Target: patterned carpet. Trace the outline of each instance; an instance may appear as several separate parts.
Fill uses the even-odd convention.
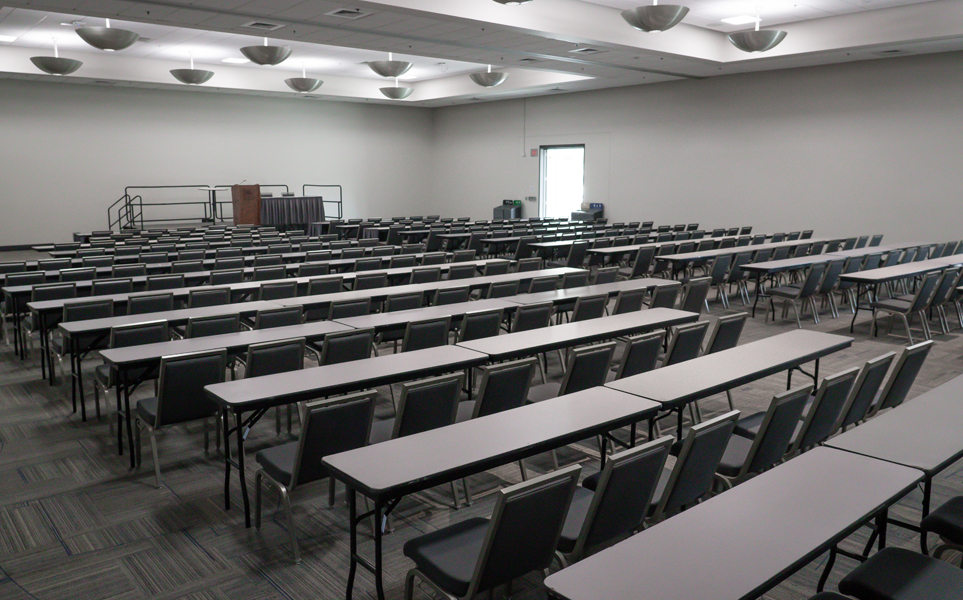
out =
[[[223,510],[221,454],[204,455],[201,423],[171,429],[159,441],[164,486],[156,490],[149,453],[141,470],[128,470],[126,457],[118,457],[106,420],[83,423],[72,411],[62,387],[50,387],[39,378],[39,355],[35,352],[23,363],[6,347],[0,347],[0,599],[190,598],[194,599],[343,598],[347,568],[347,512],[340,484],[335,508],[327,507],[327,482],[305,486],[293,495],[295,521],[304,563],[293,565],[283,514],[277,511],[277,494],[267,492],[265,523],[260,531],[245,529],[241,510]],[[521,480],[515,464],[472,477],[475,505],[453,511],[449,489],[446,485],[405,499],[395,511],[394,532],[385,538],[386,582],[389,598],[402,598],[404,577],[411,564],[399,550],[406,540],[450,523],[491,512],[493,491]],[[959,329],[939,337],[909,397],[913,397],[963,373],[963,343]],[[876,339],[868,338],[868,319],[859,319],[852,348],[822,360],[822,375],[854,366],[906,343],[898,333]],[[809,598],[826,558],[825,554],[766,595],[771,599]],[[784,388],[784,376],[775,376],[735,390],[736,406],[747,413],[765,409],[773,393]],[[963,491],[960,464],[948,468],[934,483],[934,506]],[[581,462],[586,475],[598,469],[598,450],[590,443],[561,450],[561,463]],[[755,340],[794,329],[794,320],[763,323],[762,315],[749,322],[742,341]],[[250,454],[288,439],[275,436],[270,414],[248,437]],[[806,329],[848,334],[849,314],[833,320],[826,312],[821,323],[804,322]],[[921,492],[916,491],[900,502],[892,512],[911,521],[918,520]],[[544,598],[539,578],[533,575],[515,586],[514,599]],[[890,528],[890,544],[916,548],[919,540],[912,532]],[[361,570],[354,598],[375,598],[371,577]],[[829,589],[855,564],[842,557],[834,570]],[[532,471],[549,471],[551,462],[547,455],[527,461]],[[710,414],[724,409],[724,395],[702,403]],[[853,535],[844,546],[854,550],[868,537],[865,529]],[[386,387],[377,413],[382,418],[392,411]],[[373,544],[362,527],[362,551],[370,555]],[[713,303],[709,319],[731,312]],[[550,372],[559,377],[557,357],[551,357]],[[241,505],[236,482],[232,489],[232,503]],[[700,540],[679,540],[697,549]],[[253,470],[248,471],[249,486],[253,486]],[[422,590],[415,597],[431,597]]]

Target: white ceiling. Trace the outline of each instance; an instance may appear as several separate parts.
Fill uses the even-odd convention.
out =
[[[321,0],[17,0],[0,8],[0,34],[17,38],[11,43],[0,42],[0,77],[105,82],[116,85],[187,88],[173,80],[167,70],[187,66],[188,55],[216,75],[204,89],[232,93],[292,96],[282,80],[297,74],[303,61],[307,74],[326,81],[314,96],[321,98],[388,103],[377,88],[390,84],[375,74],[363,63],[387,58],[388,50],[416,65],[403,79],[416,90],[404,104],[431,106],[668,81],[743,72],[872,59],[901,54],[963,50],[963,13],[960,0],[679,0],[691,9],[684,22],[668,32],[646,34],[630,28],[620,17],[621,10],[637,5],[641,0],[535,0],[522,6],[505,6],[489,0],[390,0],[350,3]],[[724,33],[752,27],[724,25],[720,18],[759,13],[764,27],[777,25],[790,33],[782,44],[766,54],[744,54],[729,44]],[[273,43],[292,46],[293,57],[275,67],[223,64],[222,59],[241,56],[239,47],[264,43],[257,30],[244,26],[254,20],[281,26],[268,34]],[[132,29],[147,39],[119,53],[104,53],[87,46],[73,31],[72,21],[101,26],[105,17],[112,18],[111,26]],[[51,54],[54,35],[63,54],[85,62],[81,70],[65,79],[39,73],[28,57]],[[466,74],[483,70],[489,63],[510,73],[508,81],[498,88],[480,88]],[[353,21],[324,14],[346,7],[371,14]]]

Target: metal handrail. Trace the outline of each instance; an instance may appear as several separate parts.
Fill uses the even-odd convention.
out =
[[[306,190],[308,187],[323,188],[338,188],[339,197],[338,200],[324,200],[322,197],[322,204],[334,204],[337,208],[337,219],[343,218],[343,189],[341,185],[335,184],[304,184],[302,187],[302,195],[307,195]],[[327,210],[325,208],[325,218],[328,218]]]

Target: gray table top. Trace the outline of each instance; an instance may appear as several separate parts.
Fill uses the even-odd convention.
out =
[[[662,308],[655,308],[572,323],[561,324],[539,329],[507,334],[459,343],[459,346],[487,354],[494,360],[504,360],[576,345],[589,343],[695,321],[699,318],[698,314],[674,309]]]
[[[337,322],[357,329],[370,328],[381,330],[402,327],[412,321],[417,321],[427,319],[441,318],[446,316],[461,317],[470,312],[498,309],[515,310],[519,305],[507,299],[488,299],[399,311],[379,313],[356,317],[338,319]]]
[[[676,281],[657,278],[639,278],[603,284],[584,286],[530,294],[520,294],[511,298],[516,304],[533,304],[545,302],[557,303],[576,299],[577,297],[605,294],[615,296],[621,291],[628,291],[652,288],[660,286],[677,286],[681,284]]]
[[[741,268],[746,271],[757,273],[773,273],[804,268],[814,264],[832,261],[833,260],[843,260],[843,257],[832,254],[822,254],[818,255],[814,255],[790,258],[786,259],[745,264]],[[751,251],[752,246],[747,247]]]
[[[186,323],[190,318],[237,314],[251,314],[261,310],[281,308],[276,302],[256,301],[186,309],[131,315],[124,315],[107,318],[78,321],[63,322],[58,325],[59,330],[66,335],[88,334],[108,330],[115,326],[125,325],[164,320],[172,324]]]
[[[940,270],[963,261],[963,255],[927,260],[856,272],[840,275],[841,280],[867,284],[876,284],[914,276]]]
[[[159,361],[164,356],[223,348],[233,352],[246,349],[249,345],[302,337],[308,340],[321,338],[328,334],[352,329],[351,327],[332,321],[320,321],[299,325],[258,330],[242,331],[237,333],[176,340],[158,343],[103,350],[99,352],[107,363],[120,367],[125,367]]]
[[[691,599],[734,600],[758,597],[817,556],[879,511],[910,491],[921,478],[922,472],[886,462],[828,448],[817,448],[548,577],[544,582],[552,593],[567,600],[668,600]]]
[[[644,419],[657,411],[659,405],[637,397],[597,387],[587,390],[441,428],[326,457],[322,461],[337,478],[370,498],[396,497],[568,444],[617,427]]]
[[[607,387],[635,394],[668,405],[684,404],[783,371],[851,346],[853,338],[833,334],[803,330],[794,330],[695,359],[608,383]]]
[[[721,237],[704,237],[699,239],[679,240],[672,240],[660,242],[650,242],[642,244],[633,244],[624,246],[590,249],[586,252],[590,253],[606,255],[627,252],[634,252],[641,248],[650,247],[657,249],[667,245],[674,245],[687,242],[691,242],[698,243],[705,240],[712,240],[718,244],[721,240],[730,239],[737,239],[740,237],[751,237],[749,236],[723,236]],[[756,246],[747,246],[743,248],[754,249],[764,245],[758,245]]]
[[[250,410],[315,399],[330,395],[364,389],[371,387],[415,379],[439,373],[450,372],[480,365],[489,360],[486,355],[456,346],[447,345],[433,348],[311,368],[297,371],[216,384],[205,387],[206,393],[221,405],[236,411]]]
[[[829,440],[826,445],[836,448],[923,470],[928,474],[936,473],[958,460],[963,454],[963,401],[963,376],[960,376],[864,423]]]
[[[740,246],[695,252],[677,254],[673,254],[658,256],[659,260],[666,260],[672,262],[686,262],[688,261],[714,257],[725,254],[734,254],[749,251],[755,251],[767,249],[775,249],[783,247],[793,247],[805,244],[810,244],[820,242],[827,242],[832,240],[822,238],[812,238],[808,239],[803,239],[746,246]]]

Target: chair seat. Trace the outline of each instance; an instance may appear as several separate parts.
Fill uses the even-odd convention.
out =
[[[737,477],[748,457],[753,443],[753,440],[740,436],[731,436],[718,467],[717,471],[722,475],[729,477]]]
[[[392,439],[393,429],[394,431],[395,418],[378,421],[374,421],[372,424],[369,439],[369,444],[375,444],[387,441]]]
[[[403,553],[415,563],[416,568],[428,578],[450,594],[459,597],[467,594],[478,556],[481,551],[489,525],[489,520],[484,518],[473,518],[407,541],[403,548]]]
[[[289,488],[297,456],[298,442],[296,441],[258,451],[255,456],[256,461],[272,479]]]
[[[963,496],[958,496],[951,499],[923,519],[920,527],[925,531],[934,533],[954,544],[963,545]]]
[[[459,403],[455,421],[456,423],[466,421],[471,419],[475,409],[476,401],[472,400],[470,401],[464,401]]]
[[[887,547],[877,553],[842,579],[839,585],[840,592],[862,600],[931,600],[963,597],[963,570],[944,562],[903,548]]]
[[[877,302],[874,307],[875,309],[893,312],[906,313],[909,311],[912,305],[911,302],[895,299],[888,299]]]
[[[537,385],[531,387],[528,396],[528,403],[534,403],[558,397],[561,387],[560,383],[552,382],[548,382],[548,383]]]
[[[136,416],[149,425],[153,426],[155,424],[158,410],[158,398],[154,397],[151,397],[140,400],[138,400],[135,409]]]
[[[573,551],[577,540],[588,513],[594,495],[593,491],[583,487],[575,488],[575,492],[570,505],[559,541],[558,546],[558,550],[564,554],[568,554]]]
[[[800,288],[793,286],[779,286],[781,287],[772,288],[767,291],[768,295],[782,298],[795,299],[800,295]]]

